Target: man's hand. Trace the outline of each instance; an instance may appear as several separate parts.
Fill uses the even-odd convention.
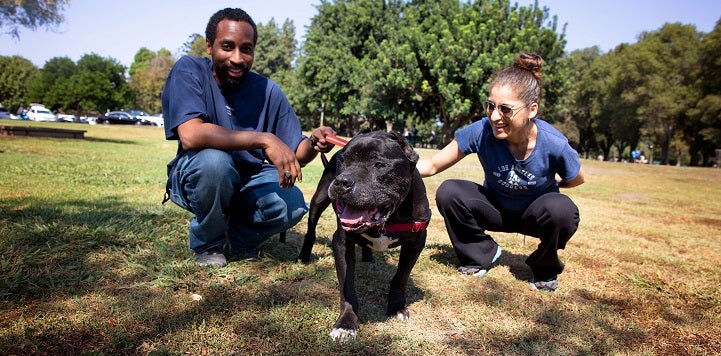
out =
[[[303,166],[311,161],[316,157],[318,152],[327,153],[335,146],[326,140],[324,136],[331,135],[335,135],[335,131],[331,127],[322,126],[314,129],[308,140],[303,140],[298,147],[296,151],[296,156],[302,167]]]
[[[279,184],[281,188],[291,188],[294,184],[296,180],[300,182],[302,181],[302,175],[301,166],[294,152],[282,141],[272,134],[268,136],[272,136],[269,143],[263,147],[263,149],[269,161],[277,168],[279,177]]]
[[[324,153],[328,153],[335,146],[329,142],[325,141],[325,136],[330,135],[335,135],[335,131],[331,128],[326,126],[322,126],[315,129],[312,133],[310,138],[313,148],[317,151]]]

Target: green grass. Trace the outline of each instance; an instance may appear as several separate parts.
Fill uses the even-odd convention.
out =
[[[281,244],[276,236],[262,246],[261,260],[232,262],[223,270],[195,266],[186,247],[189,213],[171,204],[162,205],[166,163],[175,155],[175,142],[165,141],[162,129],[149,127],[97,126],[3,121],[3,125],[37,125],[88,130],[84,140],[0,136],[0,354],[277,354],[300,355],[335,354],[417,354],[422,355],[521,354],[716,354],[721,346],[721,238],[721,170],[583,161],[587,184],[566,191],[580,207],[582,222],[577,233],[560,256],[567,265],[556,294],[530,291],[524,258],[535,249],[537,239],[514,234],[493,234],[505,251],[498,264],[482,280],[459,275],[443,222],[434,205],[434,191],[444,179],[460,177],[481,182],[483,177],[476,159],[471,156],[442,174],[425,180],[434,211],[427,246],[414,270],[408,292],[411,318],[407,323],[384,317],[387,287],[399,255],[397,250],[376,254],[375,264],[359,263],[357,280],[362,322],[357,341],[345,345],[331,342],[328,334],[338,312],[337,282],[329,243],[335,222],[330,210],[323,214],[311,265],[294,263],[305,229],[305,221],[289,232],[289,243]],[[304,169],[304,181],[299,185],[310,200],[322,170],[319,158]],[[421,156],[430,156],[434,151],[419,149]]]

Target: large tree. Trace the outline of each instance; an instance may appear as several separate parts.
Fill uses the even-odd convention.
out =
[[[383,41],[385,30],[391,24],[385,19],[392,18],[397,11],[393,1],[373,0],[342,0],[331,2],[323,0],[318,7],[318,14],[314,16],[308,29],[302,55],[299,59],[298,74],[305,91],[299,91],[303,96],[303,106],[296,108],[301,112],[309,113],[316,120],[324,119],[324,124],[333,126],[341,133],[351,135],[358,130],[359,119],[364,113],[357,103],[362,97],[362,86],[368,84],[367,71],[372,70],[366,60],[375,56],[378,44]]]
[[[719,79],[721,75],[721,21],[718,21],[711,32],[703,37],[700,50],[698,79],[697,83],[701,98],[688,113],[689,119],[684,130],[684,135],[689,142],[690,165],[721,165],[720,158],[716,151],[721,149],[721,83]]]
[[[33,80],[38,74],[39,70],[33,63],[26,59],[19,56],[0,56],[0,104],[14,112],[17,108],[28,104],[28,96],[27,83]]]
[[[70,109],[75,109],[77,105],[78,100],[71,85],[71,77],[76,74],[78,70],[76,64],[68,57],[54,57],[47,61],[35,79],[27,83],[28,91],[28,97],[30,101],[45,104],[50,110],[57,111],[66,112]]]
[[[601,56],[599,47],[595,46],[589,48],[573,51],[565,58],[567,75],[576,80],[570,81],[563,98],[561,106],[566,108],[564,121],[576,131],[574,135],[569,135],[570,127],[563,131],[576,146],[580,154],[587,158],[592,154],[597,147],[596,137],[594,131],[594,120],[598,118],[594,113],[599,107],[600,84],[602,76],[598,67],[594,65]]]
[[[197,57],[201,57],[210,58],[210,56],[207,52],[206,47],[206,42],[205,37],[197,33],[192,33],[188,38],[182,46],[179,51],[181,55],[187,55]]]
[[[258,31],[258,39],[255,51],[255,57],[253,66],[253,70],[265,76],[276,80],[277,76],[281,76],[286,72],[291,70],[297,48],[297,42],[295,39],[295,28],[291,20],[286,19],[282,27],[278,27],[273,18],[266,24],[260,23],[257,25]]]
[[[448,142],[455,130],[482,116],[482,102],[487,95],[487,81],[493,72],[512,63],[514,57],[523,51],[536,52],[546,59],[546,90],[544,94],[545,118],[552,122],[563,115],[551,109],[560,98],[560,86],[565,85],[558,59],[563,55],[564,38],[556,32],[556,19],[549,18],[547,8],[511,6],[506,0],[462,2],[456,0],[406,1],[383,1],[379,0],[322,2],[309,28],[299,74],[312,90],[312,100],[323,103],[326,114],[347,119],[338,123],[352,131],[358,115],[380,116],[381,121],[397,119],[399,114],[407,126],[439,120],[443,123],[443,143]]]
[[[64,18],[62,12],[69,0],[0,0],[0,28],[5,33],[15,38],[19,38],[19,29],[23,27],[34,30],[44,26],[53,27],[63,22]]]
[[[157,52],[150,51],[146,48],[141,48],[136,55],[134,61],[131,65],[129,72],[130,76],[129,88],[132,93],[134,101],[135,107],[153,113],[160,112],[162,108],[160,98],[165,81],[176,60],[168,49],[162,49]]]
[[[620,74],[627,83],[622,94],[635,109],[635,114],[645,122],[641,135],[660,145],[661,153],[660,160],[662,164],[668,163],[670,159],[671,149],[675,148],[674,152],[677,162],[681,161],[680,152],[684,151],[677,140],[684,131],[684,127],[689,127],[688,118],[689,108],[693,107],[700,97],[695,83],[698,66],[700,43],[702,36],[694,26],[673,23],[664,25],[659,31],[641,33],[639,42],[633,45],[624,63],[624,71]]]

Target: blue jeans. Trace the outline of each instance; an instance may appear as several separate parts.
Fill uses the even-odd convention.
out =
[[[189,249],[198,254],[214,247],[227,248],[228,252],[234,255],[252,251],[272,235],[285,231],[298,223],[309,209],[298,186],[287,189],[280,188],[277,170],[272,165],[253,175],[244,175],[236,169],[231,155],[223,151],[209,148],[198,151],[188,151],[181,156],[169,178],[170,182],[170,199],[180,207],[189,211],[196,216],[190,221],[189,236]]]

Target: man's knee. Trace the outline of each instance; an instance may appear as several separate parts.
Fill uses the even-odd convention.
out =
[[[230,172],[236,172],[232,156],[226,152],[220,150],[207,148],[197,152],[194,156],[192,164],[196,171],[200,173],[205,178],[211,180],[218,180],[227,179]]]

